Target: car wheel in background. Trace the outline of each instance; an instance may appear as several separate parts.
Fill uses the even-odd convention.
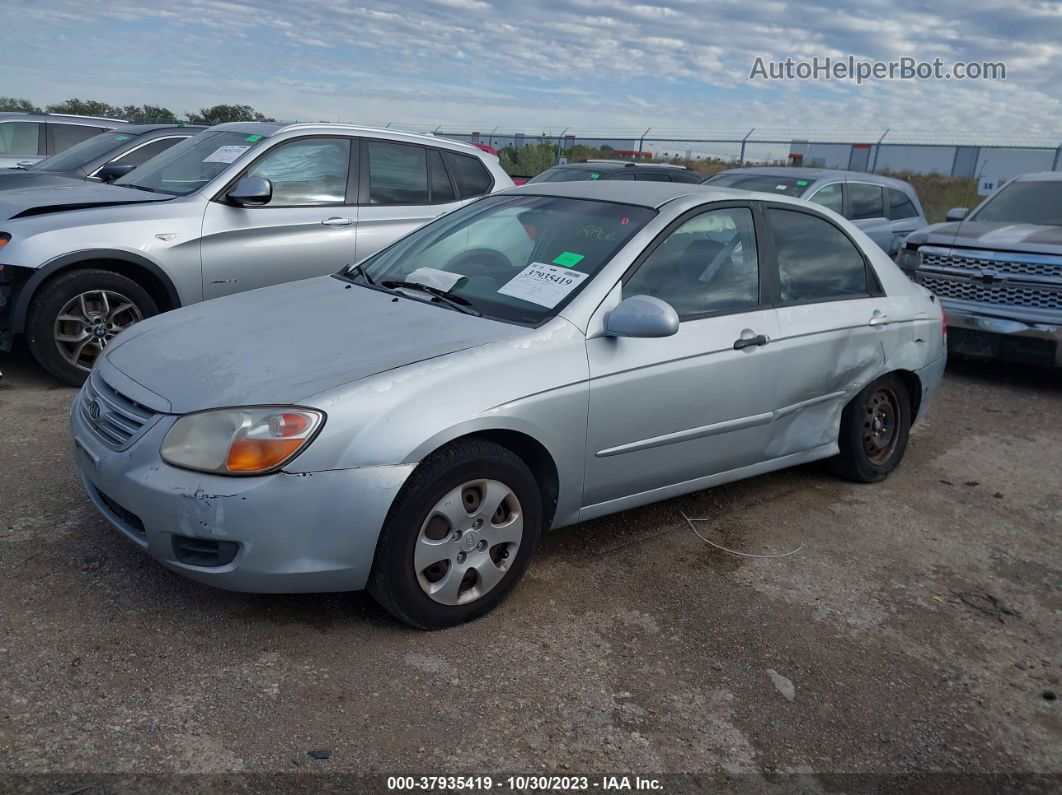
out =
[[[829,461],[832,471],[839,476],[859,482],[877,482],[885,479],[899,464],[907,446],[911,424],[911,401],[906,386],[896,374],[887,374],[864,388],[845,408],[842,415],[839,437],[840,454]]]
[[[375,600],[397,619],[420,629],[438,629],[452,626],[480,617],[500,603],[519,581],[529,565],[542,530],[542,501],[536,481],[522,460],[506,448],[491,442],[472,438],[450,444],[423,460],[403,487],[389,513],[379,539],[368,587]]]
[[[34,296],[29,311],[27,334],[30,350],[44,369],[65,383],[77,386],[84,381],[100,353],[119,332],[141,320],[157,313],[157,307],[147,291],[127,277],[110,271],[95,269],[82,269],[65,273],[44,284]]]

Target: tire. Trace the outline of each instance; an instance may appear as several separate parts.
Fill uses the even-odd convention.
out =
[[[485,440],[472,438],[457,441],[433,453],[420,464],[394,500],[378,541],[367,589],[380,606],[397,619],[413,627],[428,630],[452,627],[479,617],[496,607],[513,589],[527,570],[542,531],[542,503],[540,491],[532,473],[520,458],[506,448]],[[502,490],[509,489],[492,516],[485,515]],[[438,509],[445,508],[454,521],[445,517]],[[519,541],[504,541],[515,537],[519,525]],[[418,564],[431,563],[418,571]]]
[[[840,454],[829,460],[830,467],[834,474],[856,482],[869,483],[882,481],[898,466],[906,450],[911,424],[911,399],[906,386],[896,374],[887,374],[868,385],[846,406],[842,414],[839,437]]]
[[[145,289],[128,277],[106,270],[85,268],[64,273],[45,283],[34,295],[28,312],[27,331],[28,346],[38,363],[48,372],[65,383],[76,386],[83,383],[96,357],[117,333],[142,319],[157,314],[157,306]]]

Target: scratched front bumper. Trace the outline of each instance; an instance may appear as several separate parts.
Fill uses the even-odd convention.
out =
[[[90,499],[103,516],[120,532],[168,568],[203,583],[230,590],[253,592],[318,592],[360,590],[366,585],[378,535],[390,505],[414,465],[375,467],[298,474],[278,473],[262,477],[236,478],[197,473],[169,466],[158,456],[162,440],[176,418],[167,415],[126,451],[114,452],[98,441],[77,410],[70,417],[73,455]],[[178,560],[173,541],[178,537],[235,542],[240,546],[232,562],[215,567],[189,565]]]

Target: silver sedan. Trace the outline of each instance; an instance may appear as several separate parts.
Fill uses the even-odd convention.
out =
[[[440,628],[473,619],[494,607],[521,580],[543,531],[820,458],[841,476],[866,483],[883,479],[901,462],[912,422],[924,412],[941,379],[946,352],[941,307],[927,290],[911,282],[857,227],[828,210],[796,199],[693,185],[610,182],[538,184],[483,197],[336,275],[265,288],[168,313],[133,326],[105,350],[72,408],[73,451],[90,499],[111,524],[164,565],[201,582],[233,590],[275,592],[366,589],[394,616],[419,628]]]

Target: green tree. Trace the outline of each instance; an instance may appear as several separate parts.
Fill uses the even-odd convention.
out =
[[[220,104],[206,108],[202,108],[196,113],[188,113],[189,122],[204,124],[216,124],[228,122],[267,121],[275,121],[256,111],[251,105],[236,105]]]
[[[22,98],[0,96],[0,111],[11,112],[21,112],[25,113],[36,112],[40,112],[40,109],[32,104],[29,100]]]
[[[175,123],[180,120],[173,111],[165,107],[146,104],[142,106],[126,105],[121,111],[121,116],[135,123]]]
[[[118,117],[122,116],[122,109],[98,100],[82,100],[78,98],[72,98],[60,103],[48,105],[45,110],[51,113],[58,113],[91,116]]]
[[[536,143],[530,143],[520,148],[510,147],[503,148],[499,154],[500,163],[507,173],[517,176],[532,177],[557,163],[557,149],[555,143],[548,141],[541,141]]]

